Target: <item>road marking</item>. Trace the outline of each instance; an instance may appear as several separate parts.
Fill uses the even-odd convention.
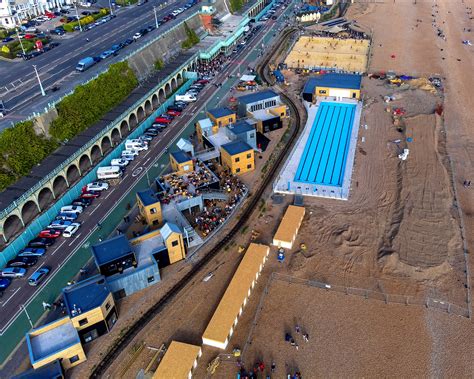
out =
[[[62,243],[57,246],[56,245],[56,249],[49,255],[53,256],[66,241],[65,239]]]
[[[146,165],[149,161],[151,158],[150,156],[143,164],[144,165]]]
[[[3,308],[14,296],[22,287],[19,287],[2,305]]]
[[[132,173],[132,177],[136,177],[137,176],[143,171],[143,167],[139,167],[135,169]]]
[[[90,213],[91,216],[99,207],[100,206],[98,206],[94,207],[94,208]]]

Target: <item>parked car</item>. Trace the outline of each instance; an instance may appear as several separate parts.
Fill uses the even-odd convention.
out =
[[[112,159],[110,165],[112,166],[116,166],[123,167],[127,166],[129,162],[126,160],[118,158],[119,159]]]
[[[72,220],[54,220],[49,226],[48,224],[48,228],[55,229],[64,229],[71,225],[72,224]]]
[[[28,280],[28,284],[32,286],[36,286],[47,276],[50,271],[50,267],[41,267],[32,274]]]
[[[167,124],[159,123],[153,123],[152,125],[153,129],[157,131],[158,132],[159,132],[163,129],[167,127]]]
[[[80,228],[81,224],[76,222],[77,223],[73,223],[65,229],[64,228],[63,235],[64,237],[69,238],[73,236],[77,231]]]
[[[148,32],[149,32],[153,31],[156,27],[152,25],[150,25],[146,28]]]
[[[82,193],[80,197],[83,198],[96,198],[100,196],[101,192],[95,191],[89,191]]]
[[[122,43],[126,46],[129,45],[132,43],[133,43],[134,40],[129,38],[127,39]]]
[[[142,37],[142,34],[138,32],[134,34],[132,38],[134,39],[132,40],[136,40],[135,41]]]
[[[106,59],[114,54],[114,51],[112,50],[108,50],[104,51],[101,55],[100,53],[100,58],[102,59]]]
[[[50,238],[36,237],[38,238],[36,238],[32,240],[28,243],[28,247],[35,247],[42,248],[50,246],[54,244],[55,240],[56,239]]]
[[[25,268],[33,266],[37,263],[38,259],[37,257],[33,256],[19,256],[7,262],[7,267],[21,267]]]
[[[76,218],[77,220],[78,215],[77,213],[60,213],[56,216],[56,220],[69,221],[74,221]]]
[[[156,123],[164,124],[168,124],[172,122],[172,120],[168,118],[163,117],[159,117],[155,118],[155,120]]]
[[[46,230],[42,230],[39,234],[38,237],[43,238],[57,238],[61,236],[61,231],[57,229],[44,229]]]
[[[109,184],[105,182],[93,182],[91,183],[90,183],[85,186],[86,189],[87,190],[82,192],[93,191],[101,191],[108,190],[109,188]]]
[[[122,154],[122,159],[129,161],[133,161],[135,159],[135,155],[127,154]]]
[[[3,39],[2,42],[6,43],[14,40],[15,39],[11,37],[7,37]]]
[[[199,79],[196,83],[200,84],[205,85],[209,83],[209,80],[203,79]]]
[[[19,252],[17,256],[18,257],[40,257],[46,254],[46,248],[39,248],[27,247]]]
[[[84,207],[90,206],[88,205],[92,204],[92,199],[76,198],[72,203],[72,205],[76,205]]]
[[[52,42],[47,46],[51,46],[49,47],[53,48],[57,47],[61,44],[57,42]]]
[[[16,278],[20,278],[24,277],[27,271],[25,268],[17,267],[6,267],[8,268],[1,269],[0,272],[0,276],[3,277]]]
[[[154,138],[154,137],[158,136],[159,132],[156,130],[147,130],[144,134],[145,136]],[[124,155],[122,155],[122,158],[126,159]]]
[[[83,211],[83,210],[82,206],[78,206],[70,205],[69,206],[65,206],[61,207],[60,212],[63,213],[82,213]]]
[[[116,53],[122,49],[123,47],[123,45],[121,44],[116,44],[112,45],[110,50],[114,52],[115,53]]]
[[[172,105],[168,107],[168,111],[176,111],[181,113],[184,109],[182,106],[174,105]]]
[[[9,287],[9,286],[11,283],[11,279],[5,278],[0,278],[0,290],[4,290]]]
[[[140,136],[140,139],[146,142],[151,142],[153,138],[153,137],[145,135],[141,135],[143,136]],[[127,163],[128,165],[128,162]]]

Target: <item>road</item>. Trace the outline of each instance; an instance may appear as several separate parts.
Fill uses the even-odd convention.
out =
[[[89,245],[93,235],[97,238],[98,221],[103,227],[113,225],[112,232],[121,221],[123,214],[114,219],[111,215],[117,205],[122,203],[124,199],[131,191],[135,191],[139,182],[143,180],[148,171],[153,172],[152,178],[159,172],[154,168],[159,167],[158,161],[163,162],[168,159],[161,154],[166,148],[170,147],[177,137],[187,137],[193,129],[194,122],[198,120],[203,109],[214,107],[229,94],[229,88],[236,82],[235,73],[243,74],[248,65],[254,65],[263,42],[267,46],[272,39],[273,33],[281,25],[280,20],[267,22],[254,36],[239,53],[233,55],[231,61],[224,66],[222,71],[199,95],[197,102],[187,107],[181,116],[174,121],[166,130],[153,140],[148,151],[143,153],[127,166],[126,173],[119,184],[112,187],[83,212],[79,218],[83,223],[77,235],[71,239],[60,238],[57,242],[39,262],[37,267],[44,265],[51,267],[52,271],[50,277],[72,256],[80,249]],[[28,303],[37,291],[41,290],[41,286],[37,288],[28,286],[26,279],[16,279],[5,292],[0,301],[0,330],[4,331],[21,311],[20,306]],[[234,75],[234,79],[228,80],[229,75]],[[141,171],[138,177],[134,175],[137,171]],[[105,232],[101,238],[106,238]]]
[[[0,59],[0,99],[3,100],[8,111],[6,117],[0,119],[0,130],[10,126],[12,122],[23,120],[34,112],[41,112],[47,104],[56,100],[110,65],[165,31],[171,28],[197,9],[198,4],[180,14],[177,18],[162,25],[125,48],[115,57],[109,58],[83,73],[76,72],[75,67],[79,60],[87,56],[98,56],[114,44],[122,42],[143,28],[149,25],[155,25],[153,6],[157,6],[157,17],[160,21],[164,16],[187,3],[189,0],[178,0],[163,6],[164,0],[148,1],[145,5],[118,10],[117,17],[104,24],[83,33],[76,32],[74,36],[67,36],[55,38],[61,45],[28,61],[7,62]],[[40,88],[32,65],[36,65],[43,85],[46,90],[46,96],[41,96]],[[56,85],[60,86],[60,90],[54,93],[49,89]]]

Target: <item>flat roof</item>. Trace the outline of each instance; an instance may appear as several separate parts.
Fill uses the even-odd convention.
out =
[[[293,237],[297,231],[305,214],[305,208],[299,206],[289,205],[286,211],[274,236],[274,241],[281,241],[285,242],[292,243]]]
[[[253,149],[250,145],[243,141],[238,140],[233,142],[232,142],[222,145],[221,147],[231,155],[242,153],[249,150],[253,150]]]
[[[234,321],[238,316],[242,305],[248,294],[250,288],[266,258],[270,250],[268,246],[260,244],[251,243],[246,252],[212,317],[203,335],[203,339],[214,340],[224,345]]]
[[[121,234],[101,242],[92,246],[92,252],[98,265],[101,265],[115,260],[125,256],[133,252],[128,240],[124,234]]]
[[[262,91],[242,96],[237,98],[239,103],[245,104],[249,104],[280,96],[277,93],[271,90],[264,90],[266,91]]]
[[[230,109],[226,107],[222,107],[218,108],[215,108],[207,111],[207,113],[211,114],[214,118],[218,118],[227,116],[235,114],[235,112]]]
[[[48,379],[64,377],[64,373],[61,365],[59,359],[57,359],[52,362],[46,365],[39,367],[36,369],[31,369],[19,374],[12,377],[11,379]]]
[[[145,190],[137,192],[137,195],[144,206],[148,206],[156,203],[160,201],[157,199],[159,198],[155,197],[155,193],[150,189]]]
[[[68,317],[66,317],[32,330],[26,335],[31,363],[37,362],[53,354],[57,353],[77,344],[81,342],[77,331]]]
[[[279,118],[280,117],[271,113],[266,110],[257,110],[252,112],[251,111],[252,116],[257,120],[261,120],[263,121],[275,118]]]
[[[255,127],[247,122],[246,120],[238,120],[237,122],[233,124],[228,126],[231,131],[235,134],[240,134],[255,130]]]
[[[189,379],[189,372],[193,369],[194,363],[198,357],[201,351],[201,347],[199,346],[189,344],[176,341],[172,341],[158,367],[153,376],[153,379]]]
[[[74,318],[79,315],[101,306],[110,293],[110,290],[105,280],[105,277],[101,275],[97,275],[79,282],[73,285],[63,288],[62,292],[65,305],[69,315]]]
[[[340,73],[328,73],[320,75],[309,78],[304,87],[303,93],[308,93],[313,94],[316,87],[340,88],[343,89],[360,89],[361,83],[361,75]]]
[[[181,151],[173,152],[171,154],[178,164],[180,164],[192,160],[192,159],[189,155],[184,152],[180,150]]]

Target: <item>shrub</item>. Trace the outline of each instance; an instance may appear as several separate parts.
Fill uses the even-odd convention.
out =
[[[158,59],[155,63],[154,66],[155,70],[159,71],[163,69],[165,65],[164,64],[163,60],[162,59]]]
[[[64,24],[63,27],[66,32],[73,32],[75,27],[79,25],[79,21],[80,21],[80,25],[83,27],[89,24],[94,22],[99,19],[109,14],[109,9],[105,8],[103,8],[98,12],[100,13],[86,16],[80,18],[80,20],[71,22]]]
[[[184,49],[188,49],[195,45],[195,44],[199,43],[200,40],[195,31],[190,28],[189,27],[186,22],[184,22],[184,26],[187,37],[187,39],[182,42],[181,47]]]
[[[2,190],[19,178],[28,174],[33,167],[40,162],[58,147],[58,143],[55,140],[49,139],[43,135],[36,134],[34,130],[32,121],[28,121],[18,123],[14,126],[6,129],[0,133],[0,190]]]
[[[58,118],[53,121],[50,127],[50,131],[51,135],[61,141],[63,141],[71,138],[95,123],[105,114],[125,99],[138,84],[137,78],[126,62],[118,62],[110,66],[108,71],[102,74],[96,79],[84,85],[76,87],[75,92],[62,100],[57,106],[58,114]]]
[[[230,5],[232,13],[233,12],[235,12],[240,11],[244,4],[243,0],[230,0]]]

